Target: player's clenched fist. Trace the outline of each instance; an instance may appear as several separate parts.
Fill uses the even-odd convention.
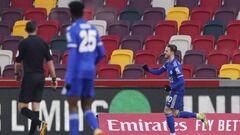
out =
[[[146,71],[149,71],[149,68],[147,64],[145,64],[141,67]]]

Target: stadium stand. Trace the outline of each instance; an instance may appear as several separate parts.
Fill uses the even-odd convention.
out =
[[[53,50],[57,50],[61,52],[61,56],[67,49],[67,42],[65,36],[61,35],[62,36],[56,36],[52,38],[51,43],[51,49]]]
[[[111,56],[110,60],[110,64],[117,64],[121,66],[121,71],[123,72],[124,69],[126,65],[131,64],[133,64],[133,51],[124,49],[120,49],[122,50],[114,50]]]
[[[106,1],[106,6],[109,7],[111,7],[117,9],[118,13],[127,6],[128,2],[128,0],[106,0],[105,3]]]
[[[216,41],[217,39],[218,41],[218,37],[221,35],[224,35],[225,33],[225,28],[223,24],[221,22],[217,21],[212,21],[208,22],[204,27],[203,30],[203,34],[206,35],[214,35]]]
[[[44,39],[47,43],[50,43],[52,38],[57,35],[58,35],[59,29],[59,25],[58,21],[52,20],[48,21],[45,21],[38,24],[38,28],[37,32],[38,36],[39,36]]]
[[[194,50],[198,50],[202,51],[207,55],[210,51],[214,50],[215,46],[215,40],[213,35],[204,35],[202,36],[198,35],[200,36],[196,36],[193,38],[192,45],[192,49]]]
[[[118,14],[116,9],[112,8],[106,7],[105,8],[101,8],[96,11],[95,15],[95,19],[98,20],[104,20],[106,21],[108,25],[117,20],[117,14]]]
[[[11,34],[11,29],[9,25],[9,24],[2,22],[0,22],[0,36],[7,36]]]
[[[217,73],[218,75],[218,71],[216,65],[213,65],[205,64],[203,65],[198,65],[200,66],[196,67],[195,78],[198,79],[216,79],[218,78]]]
[[[177,34],[178,30],[178,26],[176,21],[161,21],[156,25],[155,29],[155,33],[156,35],[160,35],[169,40],[171,37],[172,36]]]
[[[237,64],[225,64],[221,67],[219,77],[222,78],[229,78],[233,80],[235,80],[239,78],[240,76],[240,66]]]
[[[46,21],[47,19],[47,10],[44,8],[34,8],[30,9],[27,9],[24,15],[25,16],[25,20],[29,20],[36,21],[38,23],[43,22],[41,21]]]
[[[23,10],[24,11],[28,10],[29,9],[33,8],[33,0],[24,0],[24,2],[20,0],[11,0],[11,7],[14,8],[18,8]]]
[[[167,13],[166,19],[168,20],[172,20],[177,21],[178,25],[178,28],[180,28],[182,22],[188,20],[189,16],[189,9],[185,7],[172,7],[174,8],[169,9]]]
[[[12,64],[10,65],[6,65],[3,71],[2,76],[2,77],[10,79],[14,79],[15,77],[14,72],[15,68],[14,70],[14,65]]]
[[[193,77],[194,72],[194,68],[196,68],[192,65],[190,64],[183,64],[182,67],[183,74],[185,78],[189,79]]]
[[[145,51],[147,50],[143,51],[139,51],[136,53],[135,60],[135,64],[146,64],[151,65],[156,64],[157,60],[157,55],[149,51]]]
[[[131,65],[126,65],[123,72],[122,77],[124,79],[143,79],[144,77],[144,70],[142,69],[142,65],[129,64]]]
[[[87,22],[89,22],[89,23],[95,26],[98,31],[100,36],[102,36],[106,35],[107,26],[107,22],[104,20],[91,20]]]
[[[232,54],[233,52],[239,48],[239,43],[237,38],[233,36],[225,35],[221,36],[220,36],[216,44],[217,50],[226,51],[230,51],[228,52]]]
[[[99,79],[117,79],[121,78],[121,69],[120,65],[112,64],[107,64],[105,65],[100,67],[97,73]]]
[[[17,52],[19,42],[24,38],[17,36],[6,36],[8,37],[4,37],[2,43],[2,50],[9,50],[11,51],[13,55],[12,58],[15,58],[15,56]]]
[[[47,15],[49,15],[51,10],[52,9],[56,7],[57,1],[58,0],[49,0],[51,1],[47,0],[35,0],[34,3],[34,7],[37,8],[45,8],[47,11]]]
[[[165,50],[165,48],[168,42],[168,39],[165,38],[165,39],[161,36],[155,35],[157,36],[148,36],[146,39],[144,45],[145,43],[144,47],[145,45],[145,50],[150,51],[158,55]]]
[[[150,21],[138,21],[134,22],[131,28],[132,32],[132,33],[130,34],[135,35],[141,36],[144,40],[147,36],[152,35],[153,35],[154,31],[153,29],[153,25],[150,23],[148,22]]]
[[[16,21],[13,27],[12,37],[13,36],[21,36],[25,38],[29,35],[28,34],[25,30],[26,25],[28,21],[24,20],[18,20],[20,21]]]
[[[136,21],[141,20],[141,13],[139,9],[135,8],[128,7],[128,8],[123,9],[120,14],[119,19],[122,20],[128,21],[131,25],[132,24]]]
[[[54,20],[58,21],[60,25],[67,24],[65,23],[70,23],[71,21],[71,16],[70,12],[68,8],[55,8],[51,9],[49,16],[49,20]]]
[[[141,50],[143,50],[143,41],[144,39],[140,36],[125,36],[121,41],[121,45],[120,45],[122,49],[125,49],[132,50],[134,54],[138,51]]]
[[[166,17],[165,13],[165,9],[161,7],[151,7],[153,8],[148,8],[145,10],[144,11],[143,16],[143,20],[151,21],[151,23],[155,26],[159,21],[164,20],[165,20],[165,15]]]
[[[120,43],[120,37],[115,35],[108,35],[106,36],[102,36],[102,42],[103,42],[106,53],[107,56],[111,56],[112,52],[115,50],[119,49]]]
[[[214,12],[211,8],[205,7],[196,7],[192,9],[190,19],[193,20],[200,21],[202,25],[203,25],[210,21],[211,20],[212,20]]]
[[[186,64],[190,64],[196,67],[198,67],[200,65],[205,64],[206,57],[205,56],[203,52],[194,50],[188,50],[184,56],[183,63]]]
[[[182,35],[189,35],[193,38],[196,36],[201,34],[202,26],[200,21],[191,20],[189,21],[183,21],[180,27],[179,34]]]
[[[216,65],[218,69],[220,69],[222,65],[227,64],[231,63],[230,62],[230,56],[229,52],[224,51],[220,51],[214,50],[216,51],[212,51],[209,53],[207,58],[208,64],[212,64]]]
[[[182,56],[184,56],[186,51],[191,49],[191,37],[187,35],[175,35],[173,36],[172,36],[169,42],[171,44],[173,44],[177,46],[178,50],[180,50],[182,54]]]
[[[176,2],[175,6],[178,7],[186,7],[190,9],[190,11],[193,7],[197,7],[198,5],[198,0],[176,0]]]
[[[3,70],[5,66],[11,64],[13,59],[13,55],[12,51],[8,50],[0,50],[0,66],[2,70]],[[2,74],[2,71],[1,72]]]
[[[121,37],[122,38],[127,35],[129,35],[130,31],[130,26],[129,22],[125,21],[118,21],[114,22],[108,26],[108,34],[111,35],[117,35]]]

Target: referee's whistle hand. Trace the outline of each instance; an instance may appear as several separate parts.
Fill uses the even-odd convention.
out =
[[[51,86],[55,91],[57,89],[58,85],[57,79],[56,81],[52,81],[52,86]]]

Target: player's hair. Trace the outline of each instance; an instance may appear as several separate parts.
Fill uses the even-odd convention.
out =
[[[25,30],[27,31],[25,32],[32,33],[36,30],[37,24],[35,21],[31,21],[27,22]]]
[[[78,1],[74,1],[70,3],[68,4],[70,5],[68,5],[70,9],[70,11],[73,17],[80,18],[83,16],[84,8],[85,8],[84,4]]]
[[[170,49],[170,51],[174,52],[174,55],[177,51],[177,46],[173,44],[169,44],[168,46]]]

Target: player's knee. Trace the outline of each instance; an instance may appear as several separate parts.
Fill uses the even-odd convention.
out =
[[[173,112],[173,115],[176,119],[178,117],[178,113],[180,112]]]
[[[165,107],[164,112],[167,117],[169,114],[172,114],[172,110],[167,107]]]
[[[87,112],[87,111],[91,110],[91,106],[89,105],[82,105],[83,112]]]
[[[19,103],[18,105],[18,109],[20,113],[23,108],[28,108],[28,104],[24,103]]]

